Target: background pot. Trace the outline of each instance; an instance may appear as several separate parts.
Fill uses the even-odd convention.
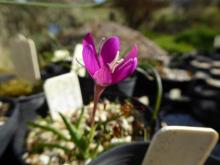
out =
[[[25,123],[29,121],[31,121],[35,119],[37,115],[46,116],[47,114],[47,107],[45,95],[43,92],[41,92],[29,96],[25,96],[19,97],[17,99],[20,104],[21,118],[20,117],[21,122]]]
[[[132,76],[134,77],[129,77],[118,84],[117,86],[119,90],[120,91],[125,95],[130,97],[134,95],[133,94],[137,78],[136,76]]]
[[[43,92],[41,93],[35,94],[30,96],[20,97],[19,96],[18,100],[20,103],[20,112],[19,127],[16,132],[15,136],[13,140],[13,145],[12,143],[14,158],[13,162],[16,162],[16,165],[23,164],[21,165],[25,164],[22,160],[22,156],[25,151],[25,143],[24,138],[25,140],[28,129],[28,122],[33,121],[38,117],[36,116],[41,116],[43,117],[47,115],[48,109],[46,102],[45,96]]]
[[[156,88],[157,90],[156,81],[154,79],[149,76],[150,77],[147,77],[142,73],[138,71],[135,72],[137,73],[135,73],[137,77],[136,83],[133,94],[133,97],[140,98],[138,97],[147,96],[149,99],[149,101],[151,105],[154,105],[155,100],[156,96]]]
[[[49,64],[41,70],[41,76],[43,80],[56,76],[67,73],[70,71],[71,67],[71,62],[69,61],[60,61],[56,62],[53,62]]]
[[[189,95],[189,90],[191,87],[192,81],[193,81],[192,79],[188,80],[174,80],[170,79],[162,78],[162,82],[164,93],[168,93],[171,89],[177,88],[181,90],[181,93],[185,95]]]
[[[215,90],[211,89],[206,86],[202,85],[198,86],[196,86],[193,91],[192,96],[193,100],[192,105],[192,110],[193,114],[196,118],[200,120],[208,126],[209,126],[217,130],[218,131],[220,131],[220,123],[219,119],[220,113],[219,107],[220,109],[220,103],[219,105],[220,97],[219,92],[218,92]]]
[[[0,77],[0,83],[10,80],[16,77],[14,76],[16,75],[10,74],[1,74]]]
[[[19,124],[19,107],[18,103],[13,100],[9,98],[4,97],[0,97],[0,101],[2,101],[10,104],[10,109],[7,113],[8,119],[1,127],[0,125],[0,157],[1,157],[9,143],[13,137],[16,131],[17,127]]]

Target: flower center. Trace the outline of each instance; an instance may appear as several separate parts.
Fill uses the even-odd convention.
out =
[[[108,63],[108,65],[111,71],[111,73],[115,73],[114,72],[116,68],[124,59],[123,58],[119,60],[119,56],[120,52],[118,50],[117,53],[115,57],[111,63]]]

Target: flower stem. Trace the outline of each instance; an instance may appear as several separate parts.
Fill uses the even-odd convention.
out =
[[[96,112],[98,102],[102,93],[103,93],[105,88],[106,87],[95,84],[94,89],[94,101],[93,99],[94,103],[93,110],[92,112],[91,123],[92,126],[94,124],[94,120]]]

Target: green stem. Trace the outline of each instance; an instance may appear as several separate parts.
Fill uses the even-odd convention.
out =
[[[160,76],[156,69],[151,66],[149,66],[149,69],[152,71],[156,81],[157,89],[156,101],[153,109],[153,112],[152,116],[153,120],[156,120],[159,112],[162,98],[162,91],[163,93],[162,82]],[[141,68],[137,68],[138,71],[146,77],[147,77],[148,79],[149,75],[145,70]]]
[[[153,112],[152,116],[153,120],[156,120],[160,109],[162,97],[163,88],[162,86],[162,82],[159,74],[156,69],[153,68],[152,70],[154,74],[157,86],[157,92],[156,101]]]
[[[151,135],[153,135],[155,127],[155,123],[157,119],[159,112],[161,104],[163,88],[162,89],[162,84],[160,76],[158,73],[156,69],[151,66],[149,66],[149,68],[152,72],[156,81],[157,87],[157,91],[156,100],[153,110],[151,120],[150,119],[149,124],[146,128],[144,133],[145,135],[145,141],[146,139],[151,137]],[[138,68],[138,71],[147,77],[149,77],[148,73],[144,70],[142,68]]]

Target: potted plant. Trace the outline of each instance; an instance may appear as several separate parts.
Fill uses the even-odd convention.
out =
[[[111,147],[112,143],[125,142],[129,142],[133,139],[143,139],[149,136],[148,132],[154,132],[149,127],[145,128],[145,126],[154,124],[159,108],[160,100],[158,100],[153,113],[140,103],[134,100],[131,102],[126,99],[126,97],[118,97],[118,101],[114,102],[107,101],[109,100],[115,101],[116,96],[102,94],[107,86],[118,83],[133,73],[137,65],[137,48],[135,45],[122,62],[118,61],[119,39],[115,36],[109,38],[102,46],[99,58],[98,58],[91,34],[87,34],[83,41],[83,58],[85,66],[90,75],[94,80],[94,101],[87,106],[84,106],[81,111],[77,111],[69,119],[60,113],[61,120],[60,122],[49,119],[38,120],[30,125],[33,127],[27,137],[26,146],[29,152],[22,156],[28,163],[33,164],[41,160],[48,162],[53,161],[60,163],[73,163],[84,164],[95,157],[99,153]],[[15,150],[20,145],[22,149],[23,144],[15,143]],[[108,99],[101,102],[99,101],[102,96]],[[22,154],[21,150],[14,151],[19,154]],[[23,142],[24,142],[25,133],[23,133]],[[20,141],[18,136],[15,141]],[[56,156],[52,158],[54,154],[54,150]],[[140,111],[135,111],[136,108]],[[50,154],[45,155],[45,152]]]
[[[92,159],[98,154],[116,145],[133,141],[144,137],[145,132],[144,125],[147,125],[147,117],[150,116],[150,110],[146,109],[146,107],[137,101],[119,97],[113,102],[115,95],[104,94],[103,100],[98,105],[94,129],[90,124],[90,115],[92,111],[93,102],[74,113],[71,118],[67,118],[61,114],[63,120],[59,121],[53,121],[49,118],[43,119],[38,119],[34,122],[30,123],[31,128],[26,139],[25,135],[15,138],[16,146],[21,148],[16,148],[16,155],[20,156],[23,155],[23,162],[30,164],[43,163],[41,158],[44,157],[47,161],[51,160],[55,164],[75,162],[75,163],[82,164]],[[26,150],[23,149],[25,145]],[[82,142],[83,146],[80,146]]]
[[[16,131],[18,123],[19,123],[19,106],[17,102],[9,98],[5,97],[0,97],[0,138],[1,144],[0,153],[0,157],[2,156],[6,148],[13,137]]]
[[[11,98],[19,102],[20,106],[21,116],[21,122],[27,123],[25,122],[36,117],[37,114],[45,115],[43,114],[47,113],[42,110],[42,109],[45,104],[45,97],[43,92],[42,91],[42,85],[40,81],[35,83],[36,84],[31,84],[27,81],[22,79],[16,78],[5,81],[3,82],[5,83],[0,84],[0,96],[6,96]]]

